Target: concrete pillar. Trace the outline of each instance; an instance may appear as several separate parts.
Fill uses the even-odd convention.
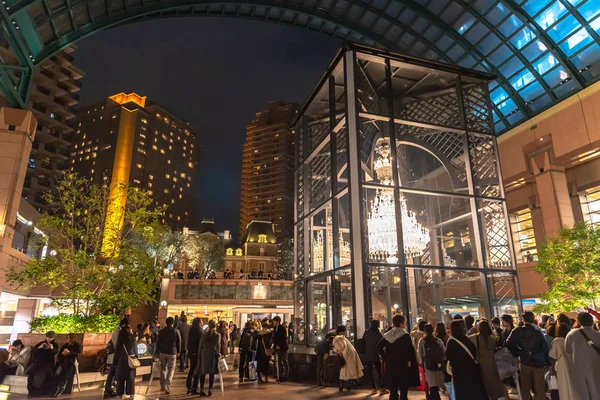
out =
[[[40,299],[29,299],[23,298],[18,300],[16,312],[12,328],[11,339],[10,337],[11,342],[16,340],[18,333],[29,332],[30,327],[29,323],[31,322],[32,318],[36,317],[40,306]]]
[[[2,107],[0,111],[0,227],[0,238],[2,238],[2,247],[6,244],[10,247],[14,233],[15,224],[25,178],[28,162],[37,125],[37,121],[31,111]]]
[[[573,211],[567,183],[566,173],[562,170],[550,170],[550,171],[539,173],[536,177],[536,183],[541,209],[545,231],[546,235],[552,235],[565,226],[572,226],[574,222]]]

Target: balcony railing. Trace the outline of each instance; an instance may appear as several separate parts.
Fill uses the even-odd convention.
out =
[[[195,279],[185,280],[171,279],[170,284],[175,286],[173,291],[170,290],[175,300],[260,300],[283,301],[289,302],[293,301],[293,282],[280,280],[233,280],[227,279],[205,280]]]

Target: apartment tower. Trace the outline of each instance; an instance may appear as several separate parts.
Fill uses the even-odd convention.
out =
[[[240,238],[245,237],[248,225],[252,220],[273,222],[276,240],[279,244],[284,238],[292,237],[293,227],[293,200],[294,136],[290,127],[299,109],[297,104],[287,104],[278,100],[269,103],[268,109],[257,113],[256,117],[246,129],[246,140],[243,146],[241,193]]]
[[[93,182],[105,183],[114,182],[127,182],[133,186],[147,191],[158,206],[167,206],[163,221],[173,229],[180,230],[190,225],[194,198],[194,181],[198,152],[196,145],[195,133],[189,123],[181,119],[157,104],[149,102],[146,97],[133,93],[119,93],[80,109],[76,118],[76,127],[71,154],[71,170]]]

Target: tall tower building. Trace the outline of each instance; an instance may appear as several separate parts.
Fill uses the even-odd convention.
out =
[[[39,211],[46,209],[47,205],[41,194],[55,188],[56,180],[60,178],[67,165],[73,130],[72,121],[76,113],[74,107],[79,101],[79,97],[76,93],[81,89],[84,73],[73,64],[73,54],[77,47],[73,45],[43,61],[35,70],[29,98],[29,107],[38,122],[28,164],[22,196]],[[13,60],[14,56],[9,49],[7,43],[0,42],[0,57],[4,60]]]
[[[133,93],[120,93],[80,109],[77,114],[75,131],[71,155],[71,170],[93,182],[127,182],[134,187],[146,190],[157,204],[167,206],[163,221],[175,230],[181,230],[192,221],[192,211],[194,204],[194,180],[198,154],[193,128],[185,121],[158,105],[147,101],[146,97]]]
[[[274,224],[275,235],[279,244],[285,237],[291,237],[293,231],[294,137],[290,126],[299,109],[297,104],[287,104],[278,100],[269,103],[268,109],[257,113],[255,119],[246,129],[246,140],[243,146],[241,193],[240,238],[245,237],[247,225],[253,220],[268,221]]]

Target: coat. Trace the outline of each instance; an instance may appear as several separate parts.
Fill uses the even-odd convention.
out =
[[[365,331],[363,338],[364,344],[364,349],[365,353],[363,358],[365,362],[376,362],[380,361],[380,360],[377,348],[378,345],[383,336],[378,329],[370,328]]]
[[[195,327],[190,327],[187,343],[187,351],[190,357],[195,356],[197,357],[199,349],[200,341],[204,333],[203,328]]]
[[[344,335],[338,335],[334,337],[332,347],[336,354],[340,355],[345,359],[345,364],[340,369],[339,379],[345,381],[359,378],[363,376],[363,367],[358,354],[352,344],[348,341]]]
[[[273,346],[276,351],[286,352],[289,350],[288,341],[288,335],[287,330],[284,326],[280,325],[275,328],[274,327],[272,340]]]
[[[220,354],[225,357],[228,353],[229,332],[227,327],[223,327],[225,328],[216,329],[219,334],[221,339],[220,346]]]
[[[46,346],[46,341],[40,342],[34,346],[32,353],[33,361],[27,372],[28,376],[28,391],[29,395],[41,395],[48,394],[55,389],[55,385],[53,381],[54,373],[54,358],[59,349],[58,346],[53,339],[50,343],[52,349]]]
[[[420,378],[418,368],[416,352],[411,335],[403,328],[394,327],[385,334],[378,345],[378,352],[385,364],[385,372],[383,373],[384,383],[388,389],[394,390],[399,387],[402,388],[416,387],[420,385]]]
[[[425,371],[425,378],[427,382],[430,387],[435,387],[444,388],[444,374],[442,370],[436,371],[431,370],[427,369],[425,363],[425,359],[426,343],[424,338],[420,340],[418,348],[418,358]],[[441,354],[443,355],[445,352],[445,346],[442,340],[436,337],[436,345],[442,349]],[[443,366],[444,357],[440,357],[442,358],[437,362]]]
[[[216,331],[212,334],[205,333],[202,337],[200,341],[198,356],[198,365],[196,371],[196,375],[218,374],[218,363],[220,355],[220,350],[221,336]]]
[[[4,363],[11,367],[17,367],[15,375],[21,376],[25,375],[25,370],[29,365],[31,354],[31,347],[25,346],[20,352],[15,354],[11,354],[6,362]]]
[[[120,327],[118,327],[112,332],[110,341],[112,342],[114,348],[116,349],[116,344],[118,340],[118,336],[120,331]],[[113,362],[114,357],[114,353],[112,353],[107,355],[107,364],[111,365]]]
[[[72,380],[75,374],[75,362],[78,358],[82,351],[82,347],[80,343],[74,342],[64,344],[61,348],[60,348],[56,365],[56,378],[60,380]],[[65,349],[68,349],[70,353],[67,355],[62,354]]]
[[[133,335],[129,335],[128,340],[124,342],[118,341],[115,346],[115,350],[114,363],[116,365],[116,369],[115,378],[118,380],[126,380],[132,378],[132,373],[135,377],[135,369],[130,369],[128,359],[130,355],[136,357],[137,357],[137,346],[136,342],[133,337]]]
[[[188,325],[186,321],[186,323],[180,322],[178,327],[177,330],[179,331],[181,343],[180,346],[181,352],[187,351],[187,342],[190,329],[190,325]]]
[[[565,338],[559,337],[553,340],[549,356],[555,361],[555,367],[560,400],[575,400],[570,394],[574,392],[573,383],[573,377],[571,376],[573,369],[570,358],[568,356],[565,352]]]
[[[480,367],[457,341],[458,340],[467,347],[476,361],[478,356],[476,346],[466,337],[462,339],[453,338],[449,339],[446,349],[446,358],[450,363],[452,370],[455,395],[455,400],[488,400],[488,396],[482,380]]]
[[[489,337],[487,341],[478,334],[469,337],[477,349],[477,360],[479,361],[483,383],[489,396],[493,399],[501,398],[505,396],[505,386],[500,378],[498,368],[494,356],[494,351],[496,347],[496,341],[494,337]]]
[[[271,357],[266,354],[265,350],[271,347],[270,346],[272,335],[272,329],[265,329],[260,331],[256,337],[256,341],[257,349],[256,354],[257,368],[257,372],[267,375],[269,367],[269,362]]]
[[[571,398],[579,400],[600,400],[600,355],[585,339],[581,331],[583,329],[589,338],[595,345],[596,347],[600,347],[600,333],[595,331],[590,327],[584,327],[571,330],[565,339],[565,352],[573,369],[572,375],[573,379]]]

